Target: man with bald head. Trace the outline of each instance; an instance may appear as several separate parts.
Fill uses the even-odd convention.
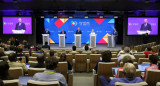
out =
[[[148,20],[146,19],[144,19],[144,23],[141,25],[141,29],[139,30],[146,31],[147,30],[152,31],[151,26],[148,22]]]
[[[26,27],[24,23],[22,23],[22,19],[20,17],[18,20],[18,24],[17,22],[16,25],[15,30],[26,30]]]

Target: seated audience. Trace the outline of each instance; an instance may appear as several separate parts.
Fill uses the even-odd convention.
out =
[[[90,51],[88,46],[85,46],[85,51],[82,52],[92,52]]]
[[[72,66],[71,65],[66,59],[66,54],[61,54],[59,61],[62,62],[67,61],[68,66],[68,70],[72,70]]]
[[[37,56],[37,59],[38,63],[34,66],[32,67],[35,68],[45,68],[45,63],[44,65],[45,58],[43,54],[41,54]]]
[[[145,70],[143,80],[145,80],[146,73],[148,69],[157,70],[159,70],[159,68],[157,64],[159,60],[158,56],[156,55],[151,55],[149,58],[150,63],[150,67],[146,67]]]
[[[122,78],[115,78],[111,80],[107,78],[104,76],[100,76],[99,78],[101,85],[102,86],[115,86],[116,81],[117,82],[128,83],[139,83],[144,81],[139,77],[135,77],[136,71],[136,70],[135,66],[131,63],[126,63],[123,68],[123,73],[124,77]]]
[[[101,62],[114,62],[111,60],[112,56],[111,51],[107,50],[109,51],[106,51],[102,52],[102,60],[98,61],[95,67],[94,68],[94,69],[97,73],[98,67],[98,63]]]
[[[119,57],[121,54],[122,53],[124,53],[124,50],[125,46],[123,45],[121,46],[121,50],[118,54]]]
[[[72,53],[76,53],[76,46],[72,46]]]
[[[51,58],[47,58],[45,61],[46,69],[44,72],[40,73],[36,73],[33,77],[32,79],[38,81],[56,81],[54,80],[59,81],[60,85],[61,86],[67,86],[67,83],[65,78],[62,74],[58,73],[54,70],[57,66],[58,62],[58,61],[59,60],[54,57],[49,57]]]
[[[25,54],[21,53],[23,52],[23,49],[22,48],[18,48],[17,51],[17,57],[20,57],[19,60],[20,61],[22,61],[23,62],[21,57],[24,57],[25,57],[26,63],[28,63],[28,58]]]
[[[118,59],[118,63],[119,62],[126,56],[130,56],[133,60],[134,59],[136,58],[134,56],[130,54],[130,50],[129,47],[125,47],[124,50],[124,54],[120,55]]]
[[[15,50],[16,52],[16,47],[12,45],[11,44],[10,49],[9,51],[6,51],[4,52],[9,54],[12,53],[16,53]]]
[[[134,47],[135,46],[130,46],[130,50],[131,48],[130,53],[130,54],[134,55],[132,54],[137,52]]]
[[[24,45],[24,47],[23,51],[29,51],[28,46],[26,45]]]
[[[50,50],[50,57],[54,56],[55,52],[54,54],[54,50]]]
[[[148,58],[148,55],[151,54],[155,54],[155,52],[152,52],[152,48],[151,47],[147,47],[145,52],[143,53],[146,55],[145,58]]]
[[[24,63],[15,62],[17,61],[17,55],[14,53],[10,53],[12,54],[9,54],[8,58],[10,62],[9,61],[9,66],[12,67],[22,67],[25,74],[26,73],[27,73],[28,70],[26,64]]]
[[[42,46],[42,48],[48,48],[50,51],[50,45],[49,47],[48,42],[45,42],[45,45]]]
[[[4,61],[3,57],[2,59],[1,57],[6,55],[4,53],[3,51],[0,51],[0,56],[0,60],[3,60]]]
[[[5,61],[1,61],[0,64],[0,79],[3,80],[9,80],[10,78],[8,73],[9,67],[8,63]]]
[[[122,60],[121,62],[123,62],[123,66],[126,64],[124,63],[133,63],[133,62],[130,56],[125,56]],[[118,75],[119,69],[124,69],[122,68],[124,67],[120,68],[117,70],[116,78],[118,78]]]

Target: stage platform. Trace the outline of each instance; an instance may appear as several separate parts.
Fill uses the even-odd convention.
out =
[[[111,50],[114,49],[121,49],[121,46],[123,45],[117,44],[116,47],[112,48],[108,48],[107,45],[108,44],[97,44],[95,48],[93,49],[100,49],[98,50],[107,49]],[[72,46],[74,46],[74,44],[66,44],[66,47],[64,48],[60,48],[59,45],[60,44],[50,44],[50,48],[52,49],[72,49]],[[85,45],[86,44],[82,44],[80,48],[76,48],[78,49],[82,49]],[[40,46],[42,46],[42,44],[37,44]]]

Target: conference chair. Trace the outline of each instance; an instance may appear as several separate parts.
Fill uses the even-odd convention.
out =
[[[27,86],[60,86],[59,81],[41,81],[29,80],[27,84]]]
[[[99,62],[98,67],[98,68],[97,72],[98,70],[97,74],[93,74],[94,78],[94,86],[100,86],[99,76],[103,76],[102,75],[108,78],[111,77],[113,77],[112,67],[116,67],[116,63],[114,62]]]
[[[76,54],[75,57],[75,63],[73,63],[73,66],[76,68],[74,68],[76,72],[88,71],[87,70],[87,54]]]
[[[29,53],[29,51],[22,51],[22,53]]]
[[[28,76],[35,76],[33,75],[39,72],[42,72],[46,69],[44,68],[29,68],[28,71]]]
[[[145,58],[145,54],[134,54],[134,56],[137,63],[139,59],[140,58]]]
[[[72,54],[66,54],[66,59],[72,66],[73,64],[72,62],[73,58]]]
[[[120,78],[124,77],[123,74],[123,69],[119,69],[118,74],[118,78]],[[141,77],[141,70],[137,69],[136,68],[136,73],[135,77]]]
[[[117,54],[112,54],[112,58],[117,58]]]
[[[31,55],[32,57],[36,57],[39,56],[37,55],[41,53],[33,53]]]
[[[116,52],[111,52],[111,53],[116,55],[117,57],[118,53]]]
[[[6,61],[8,61],[8,56],[3,56],[1,57],[0,58],[1,58],[5,60]]]
[[[3,80],[4,86],[19,86],[19,80],[18,79],[15,79],[11,80]]]
[[[160,70],[154,70],[148,69],[146,75],[145,81],[147,82],[149,86],[156,86],[156,83],[159,82],[160,82]]]
[[[133,62],[133,63],[136,68],[137,70],[138,68],[138,63],[137,62]],[[123,67],[124,63],[123,65],[123,62],[120,62],[120,67]]]
[[[140,58],[139,57],[138,64],[142,64],[144,62],[149,62],[149,58]]]
[[[82,52],[82,54],[87,54],[87,59],[91,58],[90,57],[91,52]]]
[[[116,58],[111,58],[112,61],[115,62],[116,66],[118,65],[118,59]]]
[[[25,56],[23,56],[21,57],[17,57],[17,61],[22,63],[26,63],[26,59]],[[21,62],[19,59],[21,58]]]
[[[60,73],[63,74],[67,81],[68,82],[68,86],[73,86],[73,74],[72,73],[68,73],[68,63],[66,62],[58,62],[57,69],[56,67],[55,71]]]
[[[94,68],[99,60],[100,60],[101,54],[90,54],[90,70],[91,72],[93,68],[94,70]]]
[[[148,58],[152,55],[159,55],[157,54],[148,54]]]
[[[149,85],[145,82],[135,83],[127,83],[117,82],[116,81],[115,86],[147,86]]]
[[[37,61],[37,57],[29,57],[29,61]]]
[[[49,52],[45,52],[45,56],[48,57],[50,57],[50,53]]]
[[[60,52],[57,53],[59,58],[61,56],[61,54],[65,54],[67,53],[63,51],[61,52]]]
[[[22,67],[10,67],[8,72],[10,77],[14,79],[18,79],[20,77],[18,76],[23,76],[24,74],[23,75],[23,71]]]
[[[157,82],[156,86],[160,86],[160,82]]]
[[[39,62],[35,61],[29,61],[27,62],[31,65],[29,66],[34,66]]]
[[[73,59],[75,59],[75,55],[80,53],[76,52],[72,52],[69,54],[72,54]]]
[[[117,50],[109,50],[112,52],[117,52],[117,54],[118,54],[120,50],[116,49]]]
[[[26,55],[24,56],[27,56],[28,59],[30,55],[29,53],[22,53]]]

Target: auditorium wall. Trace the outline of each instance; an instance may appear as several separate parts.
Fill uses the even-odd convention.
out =
[[[143,43],[143,37],[141,36],[127,36],[127,30],[128,26],[127,28],[128,22],[128,16],[124,16],[123,19],[124,17],[123,21],[124,19],[123,24],[123,45],[129,46],[132,45],[138,45]],[[155,42],[160,43],[160,35],[156,36],[149,36],[148,39],[149,42]],[[160,30],[159,28],[159,32],[160,34]],[[160,18],[159,21],[160,22]],[[158,24],[160,25],[160,23]]]
[[[0,22],[0,29],[1,27],[0,32],[0,38],[3,42],[7,42],[10,37],[13,37],[19,39],[19,41],[27,40],[29,44],[33,44],[31,45],[36,44],[36,18],[34,17],[32,17],[32,34],[30,35],[24,34],[26,35],[15,35],[7,34],[3,35],[3,30],[2,21],[2,17],[1,15]]]

